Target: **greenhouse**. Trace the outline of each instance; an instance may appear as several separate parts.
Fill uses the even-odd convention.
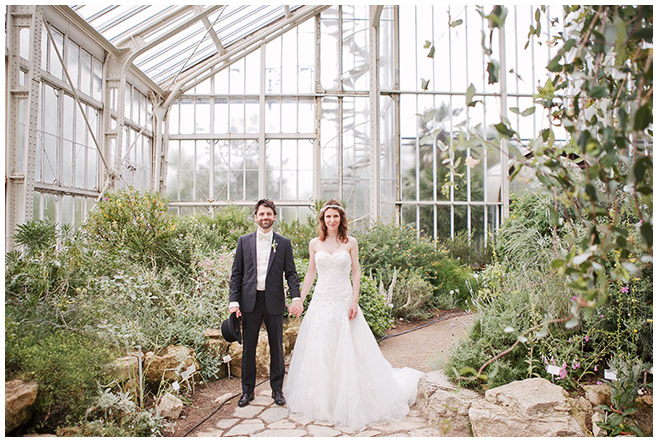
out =
[[[637,403],[652,393],[653,211],[653,6],[493,6],[430,4],[388,5],[92,5],[7,5],[5,9],[5,333],[6,383],[19,378],[40,385],[31,415],[6,426],[6,436],[43,432],[87,436],[179,435],[157,406],[165,393],[192,401],[194,378],[203,383],[231,378],[229,344],[208,337],[228,316],[230,277],[238,238],[255,230],[254,204],[265,197],[277,203],[275,231],[290,239],[300,281],[310,266],[309,245],[328,200],[338,202],[358,245],[361,273],[359,305],[373,334],[381,340],[401,324],[424,322],[450,311],[468,316],[469,329],[440,367],[451,381],[480,392],[523,379],[544,378],[574,393],[596,382],[612,384],[599,427],[609,435],[651,433],[650,413]],[[145,358],[174,346],[186,346],[196,355],[196,373],[149,379],[146,365],[121,380],[102,367],[138,353]],[[592,435],[591,406],[586,430],[569,435]],[[627,403],[613,392],[635,390]],[[470,433],[448,435],[486,435],[472,422]],[[603,379],[603,370],[617,373],[613,383]],[[285,312],[286,326],[296,326],[295,318]]]

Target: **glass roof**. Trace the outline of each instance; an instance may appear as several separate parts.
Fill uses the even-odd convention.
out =
[[[198,6],[186,5],[95,5],[74,5],[70,7],[117,48],[133,48],[139,51],[133,63],[155,82],[168,89],[179,73],[217,53],[221,52],[259,30],[287,16],[302,5],[285,6],[279,5],[202,5]]]

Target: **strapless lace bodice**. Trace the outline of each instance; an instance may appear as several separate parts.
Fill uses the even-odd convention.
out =
[[[321,251],[315,253],[315,260],[318,278],[316,283],[316,287],[312,298],[312,302],[320,302],[333,305],[336,307],[349,308],[353,295],[350,276],[351,264],[351,257],[349,252],[345,250],[340,250],[331,254]]]

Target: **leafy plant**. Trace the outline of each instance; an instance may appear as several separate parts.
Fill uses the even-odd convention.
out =
[[[171,216],[167,211],[167,201],[159,193],[141,193],[130,188],[126,190],[120,190],[114,193],[107,193],[90,214],[83,228],[96,248],[103,251],[113,258],[122,256],[134,262],[149,265],[153,268],[161,267],[167,264],[183,263],[190,260],[178,255],[184,250],[176,250],[172,242],[175,223]]]
[[[642,372],[647,366],[637,358],[630,361],[626,361],[622,359],[616,358],[612,360],[610,367],[616,372],[617,380],[613,381],[603,380],[610,386],[611,392],[611,406],[601,405],[600,408],[606,412],[606,419],[602,422],[596,424],[601,428],[608,432],[608,436],[617,436],[621,434],[633,434],[637,436],[643,436],[642,432],[632,421],[633,415],[638,411],[634,405],[640,386],[640,380]]]
[[[399,276],[393,286],[392,299],[393,308],[392,313],[395,318],[416,319],[425,319],[429,316],[427,310],[432,301],[433,289],[429,282],[426,280],[416,271],[407,273]]]

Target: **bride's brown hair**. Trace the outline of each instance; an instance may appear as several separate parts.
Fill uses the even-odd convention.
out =
[[[348,242],[347,234],[348,230],[347,219],[345,211],[340,202],[335,199],[329,199],[323,206],[319,213],[319,223],[318,227],[320,240],[323,241],[327,238],[328,232],[326,224],[324,220],[324,215],[327,209],[333,209],[338,211],[340,215],[340,222],[338,228],[338,238],[340,242],[344,243]]]

